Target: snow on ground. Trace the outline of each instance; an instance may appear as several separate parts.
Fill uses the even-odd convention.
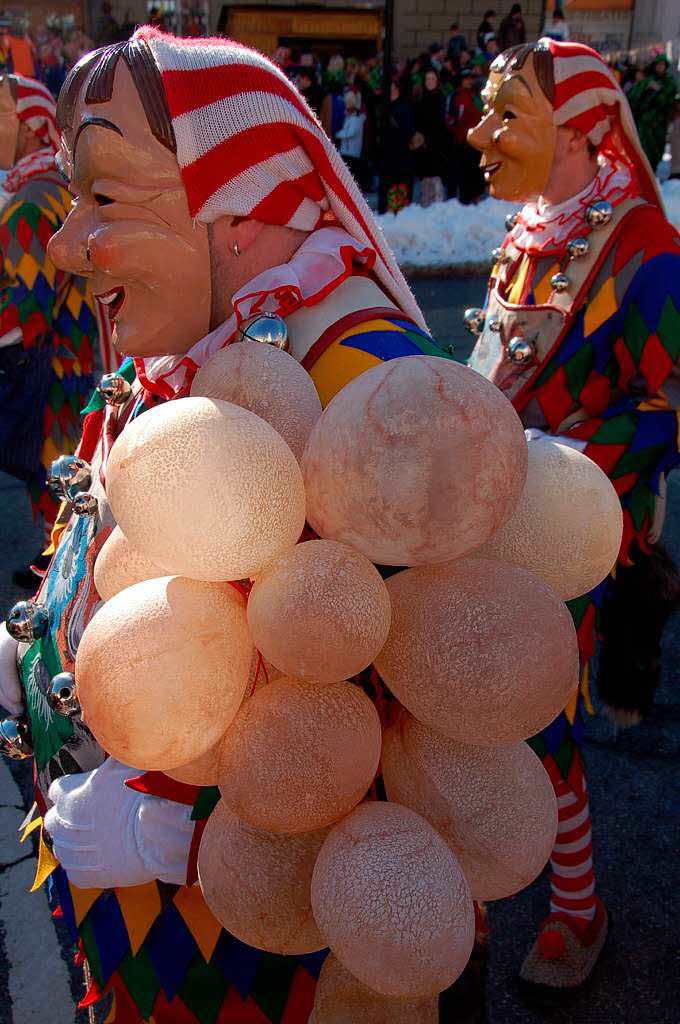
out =
[[[487,198],[476,205],[464,206],[454,199],[425,208],[412,204],[396,214],[386,214],[376,217],[399,264],[414,272],[477,267],[485,268],[490,265],[492,249],[500,244],[505,234],[504,217],[517,209],[517,204]],[[669,220],[680,230],[680,180],[664,181],[661,188]]]

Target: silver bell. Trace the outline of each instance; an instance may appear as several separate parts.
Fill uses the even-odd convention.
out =
[[[264,312],[257,315],[240,326],[240,332],[243,339],[269,344],[285,351],[289,349],[288,329],[284,320],[276,314]]]
[[[30,735],[30,728],[26,716],[21,716],[17,718],[6,718],[0,722],[0,752],[11,759],[19,761],[25,760],[33,755],[33,750]]]
[[[492,260],[494,265],[498,264],[503,265],[510,262],[510,257],[506,254],[504,249],[500,247],[492,249]]]
[[[16,603],[10,610],[7,616],[6,625],[7,632],[18,642],[31,644],[36,640],[45,635],[49,627],[49,616],[46,608],[31,600],[24,600]]]
[[[481,334],[484,328],[485,318],[485,312],[482,308],[472,307],[465,310],[463,317],[464,325],[473,335],[477,335]]]
[[[515,226],[517,222],[518,216],[517,212],[512,214],[507,214],[505,218],[505,226],[507,231],[510,232]]]
[[[72,499],[73,512],[79,516],[94,516],[98,511],[98,502],[95,496],[89,493],[78,493]]]
[[[50,707],[55,713],[66,716],[71,716],[79,712],[80,708],[74,675],[69,672],[62,672],[52,678],[47,695],[47,700]]]
[[[605,200],[601,200],[593,203],[586,209],[585,216],[587,222],[592,228],[596,228],[605,226],[611,221],[613,214],[613,208],[610,202]]]
[[[500,333],[502,329],[502,321],[497,317],[492,317],[488,320],[487,325],[489,330],[495,333]]]
[[[531,362],[535,356],[535,347],[522,336],[517,336],[512,338],[508,344],[507,349],[508,356],[511,361],[518,364],[523,364]]]
[[[72,494],[87,490],[91,484],[91,469],[88,463],[83,460],[72,455],[63,455],[52,462],[49,478],[47,482],[50,489],[58,498],[70,497],[69,490]]]
[[[562,293],[567,291],[570,285],[570,281],[566,274],[559,272],[551,277],[550,283],[553,290],[558,293]]]
[[[109,373],[102,376],[95,389],[108,405],[116,406],[121,405],[129,398],[131,391],[131,385],[121,374],[115,373]]]
[[[590,248],[590,244],[587,239],[579,237],[570,240],[567,244],[567,252],[570,259],[578,259],[586,256]]]

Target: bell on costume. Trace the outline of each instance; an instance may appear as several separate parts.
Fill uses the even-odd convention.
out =
[[[240,326],[239,330],[243,339],[269,344],[285,351],[289,349],[288,329],[284,320],[276,314],[264,312],[246,321]]]
[[[492,249],[492,258],[493,264],[500,264],[502,265],[510,262],[510,257],[506,253],[504,249],[500,247]]]
[[[586,256],[590,248],[590,244],[587,239],[579,237],[570,240],[567,244],[567,253],[570,259],[578,259]]]
[[[513,213],[511,214],[507,214],[505,218],[505,226],[507,231],[510,232],[515,226],[517,222],[518,218],[518,213]]]
[[[515,336],[509,342],[507,348],[508,357],[513,362],[519,364],[527,364],[533,360],[535,356],[535,349],[532,343],[528,341],[522,336]]]
[[[91,484],[91,469],[88,463],[73,455],[63,455],[52,462],[47,484],[52,493],[59,499],[70,498],[72,494],[87,490]]]
[[[72,498],[73,508],[74,513],[80,516],[94,516],[98,510],[98,503],[97,499],[94,495],[87,493],[79,493]]]
[[[79,713],[80,709],[74,674],[67,672],[62,672],[52,677],[47,695],[47,700],[50,707],[55,713],[66,716],[71,716]]]
[[[0,722],[0,752],[11,759],[21,761],[31,757],[33,753],[28,720],[24,715],[16,718],[6,718]]]
[[[564,292],[569,289],[570,281],[566,274],[559,272],[552,276],[550,282],[551,286],[555,292],[560,293]]]
[[[585,216],[587,222],[592,228],[596,228],[605,226],[611,221],[613,214],[613,208],[610,202],[605,200],[601,200],[593,203],[586,209]]]
[[[16,603],[9,611],[6,622],[6,630],[15,641],[31,644],[36,640],[45,635],[49,626],[49,616],[46,608],[31,600],[24,600]]]
[[[492,332],[499,333],[502,331],[502,321],[497,317],[491,317],[488,321],[487,326]]]
[[[484,327],[485,317],[485,311],[477,307],[472,307],[465,310],[463,317],[464,325],[473,335],[477,335],[481,334]]]
[[[120,373],[109,373],[102,376],[96,388],[98,393],[108,405],[116,406],[121,405],[127,400],[131,393],[131,385]]]

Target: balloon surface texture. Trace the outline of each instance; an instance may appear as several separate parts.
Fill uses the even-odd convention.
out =
[[[373,562],[390,565],[412,565],[436,563],[462,556],[487,540],[511,515],[526,480],[526,444],[522,424],[513,407],[492,383],[464,366],[439,357],[411,356],[390,360],[361,374],[342,389],[327,407],[314,428],[303,459],[308,520],[320,537],[342,541],[364,553]]]
[[[304,526],[305,502],[301,471],[290,449],[272,427],[255,414],[230,403],[204,398],[185,398],[159,405],[131,422],[112,447],[107,466],[107,492],[114,515],[130,543],[167,572],[205,580],[237,580],[254,575],[281,552],[296,543]]]
[[[248,619],[256,648],[280,670],[290,675],[314,681],[340,681],[353,676],[371,663],[387,639],[390,622],[390,599],[384,583],[375,567],[361,554],[345,545],[333,541],[313,540],[299,544],[279,557],[255,583],[248,600]]]
[[[320,950],[325,945],[314,920],[311,907],[311,878],[317,855],[328,833],[327,829],[291,835],[277,835],[252,828],[237,817],[220,801],[209,819],[201,840],[198,861],[199,881],[208,906],[224,928],[242,941],[257,948],[280,954],[300,954]]]
[[[347,813],[362,799],[374,778],[380,756],[381,728],[377,712],[368,697],[357,686],[344,682],[326,684],[283,678],[260,690],[245,703],[225,737],[221,750],[219,787],[225,804],[245,821],[257,828],[273,832],[291,833],[309,831],[329,825]]]
[[[313,426],[321,414],[321,403],[312,379],[296,359],[275,346],[245,340],[221,349],[198,370],[191,388],[191,395],[224,400],[252,411],[271,425],[283,437],[299,462]]]
[[[439,1012],[437,996],[416,1001],[391,999],[380,995],[364,985],[342,966],[339,960],[331,954],[325,961],[317,982],[313,1015],[314,1024],[439,1024]]]
[[[219,777],[219,741],[203,754],[192,761],[167,771],[168,776],[187,785],[200,786],[217,786]],[[247,685],[244,692],[248,692]]]
[[[623,523],[620,501],[612,484],[597,464],[581,452],[556,442],[541,439],[528,445],[528,474],[524,490],[512,516],[483,546],[477,554],[526,568],[547,582],[566,601],[588,592],[607,576],[616,560],[621,542]]]
[[[458,858],[475,900],[493,900],[510,896],[529,885],[543,869],[551,853],[557,830],[557,809],[554,789],[539,759],[525,742],[491,749],[458,743],[430,729],[403,712],[401,719],[385,733],[381,760],[384,782],[389,799],[409,807],[425,817],[446,840]]]
[[[146,580],[160,577],[166,575],[163,570],[131,545],[120,528],[116,526],[105,542],[96,558],[94,569],[94,580],[97,591],[103,600],[107,601],[121,591],[134,584]]]
[[[321,849],[312,878],[312,906],[319,929],[338,960],[362,983],[385,996],[414,999],[432,996],[450,985],[464,968],[472,948],[474,933],[474,913],[469,888],[457,860],[442,837],[419,814],[391,802],[363,803],[334,828]]]
[[[235,716],[245,692],[253,651],[243,598],[230,584],[208,584],[176,576],[143,581],[117,594],[100,608],[85,630],[78,649],[75,673],[84,718],[104,750],[125,764],[144,770],[168,770],[195,760],[216,744]]]
[[[420,721],[456,740],[490,747],[528,738],[547,726],[566,704],[578,684],[578,649],[574,625],[566,605],[547,584],[520,568],[485,559],[471,558],[445,565],[410,569],[394,575],[386,582],[392,603],[392,622],[388,639],[374,664],[395,696]]]

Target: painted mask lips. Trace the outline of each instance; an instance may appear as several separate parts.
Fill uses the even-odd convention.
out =
[[[118,287],[107,292],[96,295],[96,297],[106,308],[109,319],[113,322],[123,306],[125,299],[125,291],[123,287]]]
[[[502,161],[499,161],[483,165],[482,164],[482,169],[484,176],[487,181],[496,174],[502,165]]]

